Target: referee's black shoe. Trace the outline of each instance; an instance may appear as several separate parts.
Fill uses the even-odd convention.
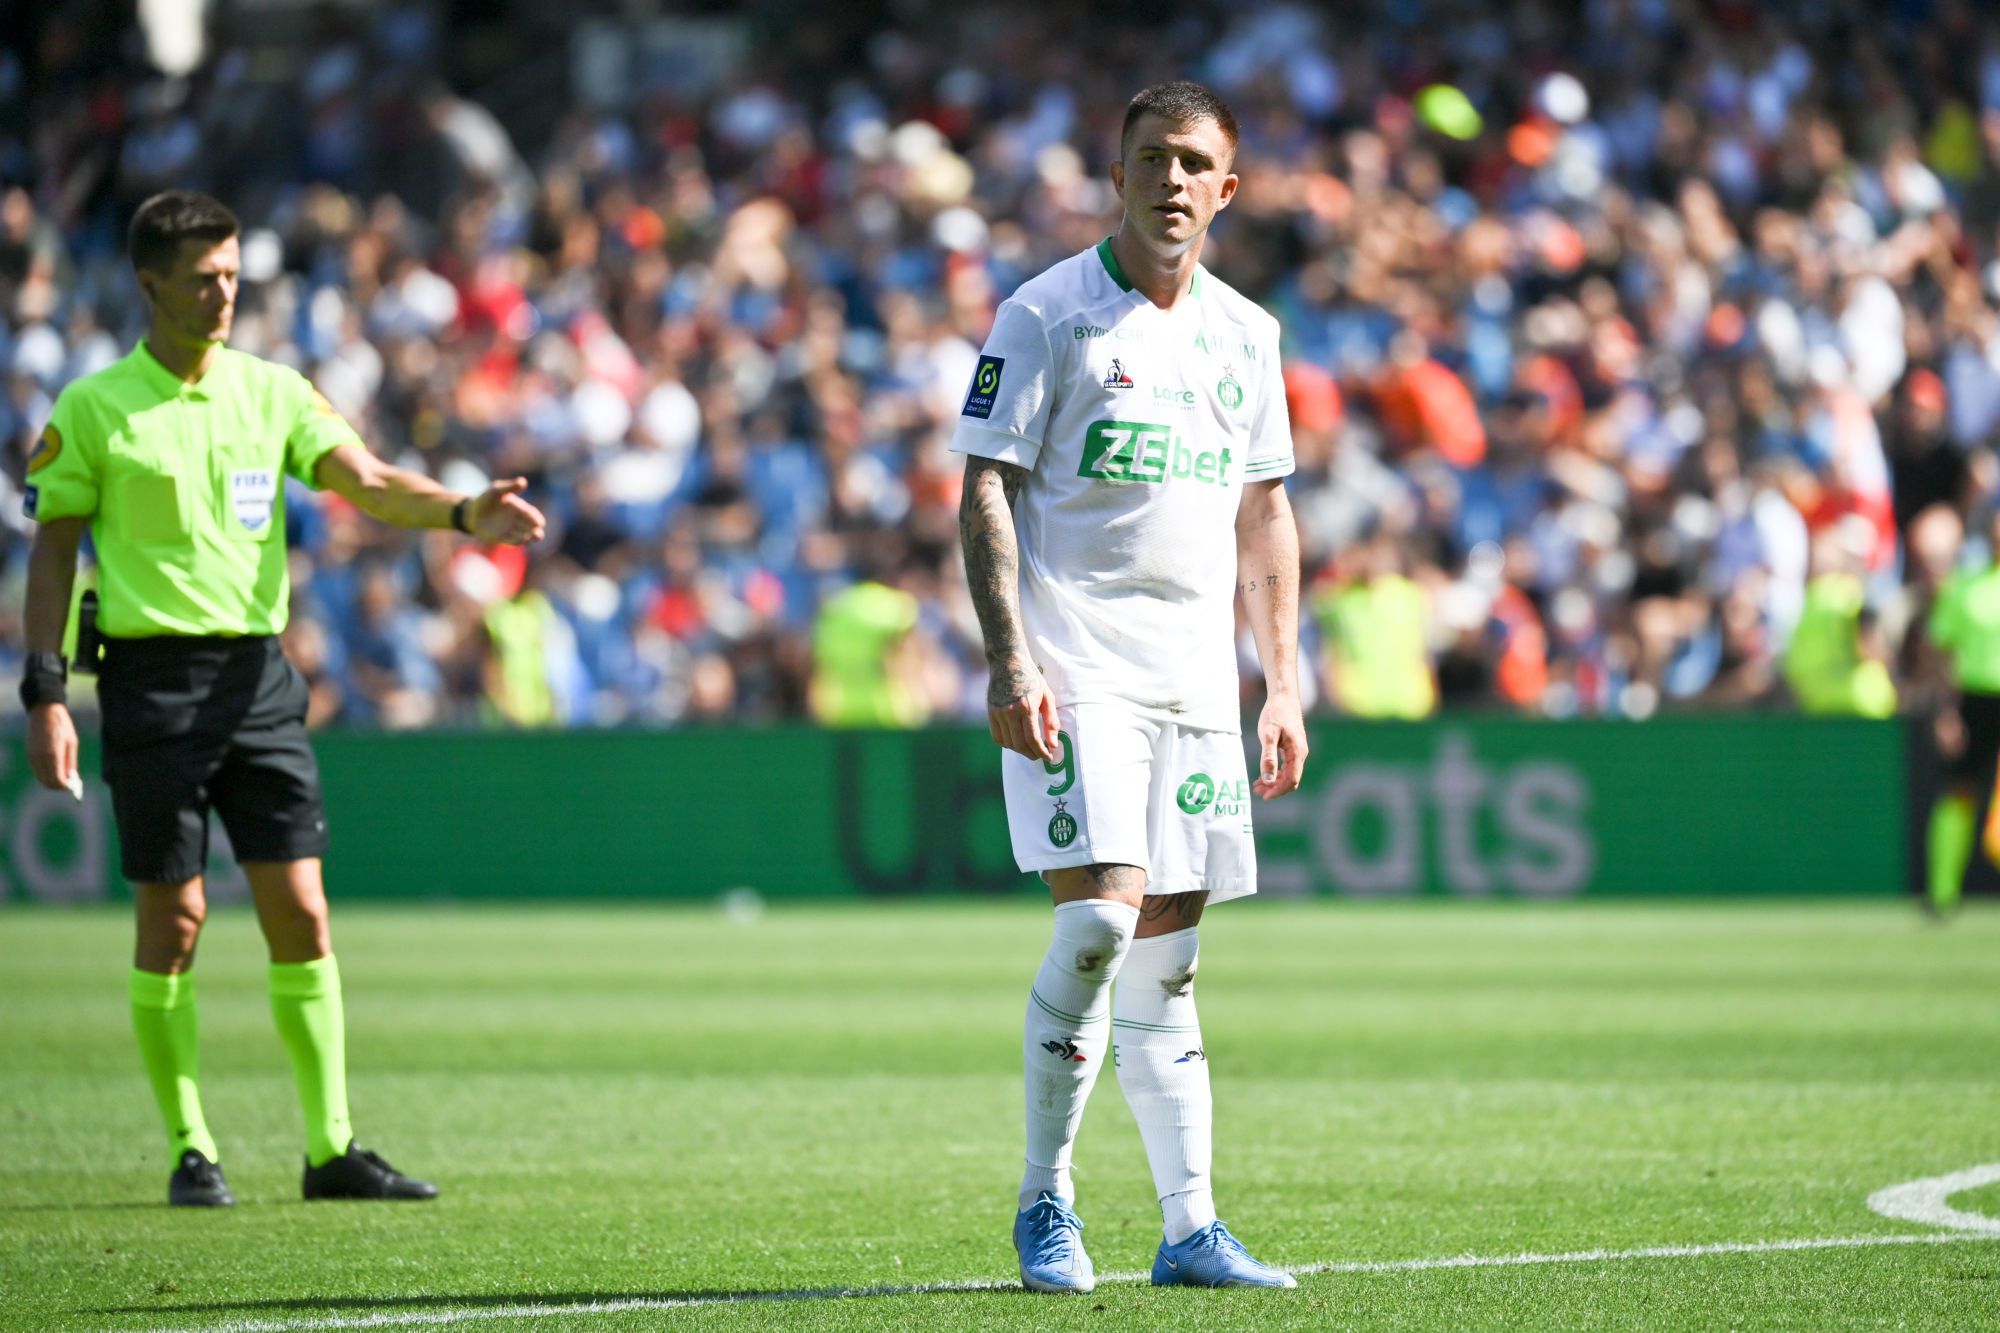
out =
[[[190,1148],[183,1152],[169,1182],[169,1206],[219,1207],[236,1205],[236,1201],[218,1164],[207,1159],[200,1151]]]
[[[319,1166],[307,1163],[303,1177],[303,1195],[306,1200],[342,1199],[425,1200],[435,1198],[440,1193],[434,1184],[406,1176],[392,1168],[381,1156],[351,1141],[344,1153]]]

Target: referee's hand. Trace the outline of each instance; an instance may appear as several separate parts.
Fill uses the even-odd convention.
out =
[[[78,736],[69,710],[63,703],[45,703],[30,710],[28,718],[28,756],[34,776],[45,787],[56,790],[66,790],[74,784],[78,770]]]
[[[466,523],[475,537],[490,543],[523,544],[541,539],[546,529],[544,515],[520,496],[529,483],[522,476],[494,481],[484,492],[473,498],[466,511]]]

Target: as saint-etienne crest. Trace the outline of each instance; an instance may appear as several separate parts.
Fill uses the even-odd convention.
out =
[[[1218,399],[1226,409],[1233,411],[1240,407],[1243,401],[1243,391],[1234,374],[1234,366],[1225,366],[1224,373],[1217,386]]]
[[[1076,819],[1066,811],[1066,801],[1058,797],[1056,804],[1056,811],[1048,824],[1048,836],[1052,844],[1058,848],[1065,848],[1071,844],[1077,835],[1078,827]]]

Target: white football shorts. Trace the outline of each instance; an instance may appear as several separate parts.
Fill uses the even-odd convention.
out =
[[[1148,872],[1147,895],[1207,890],[1209,904],[1255,893],[1256,870],[1243,737],[1238,733],[1186,728],[1102,703],[1058,707],[1061,741],[1056,761],[1048,763],[1003,750],[1003,782],[1014,855],[1022,871],[1031,873],[1101,863],[1134,865]]]

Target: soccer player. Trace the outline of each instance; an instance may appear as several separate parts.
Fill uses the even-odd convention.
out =
[[[1194,996],[1198,922],[1206,905],[1255,892],[1249,793],[1272,799],[1297,788],[1307,751],[1297,681],[1298,541],[1282,478],[1294,468],[1275,320],[1199,267],[1206,229],[1235,193],[1236,118],[1222,99],[1201,85],[1176,81],[1144,90],[1129,104],[1111,180],[1124,204],[1118,233],[1029,281],[998,309],[951,447],[968,455],[960,517],[966,564],[990,668],[989,704],[1017,864],[1047,881],[1055,904],[1053,940],[1030,989],[1025,1030],[1027,1152],[1014,1235],[1024,1285],[1040,1292],[1089,1292],[1096,1281],[1073,1206],[1071,1148],[1088,1095],[1108,1055],[1142,1133],[1165,1223],[1151,1278],[1155,1284],[1295,1286],[1289,1275],[1255,1261],[1216,1216],[1210,1184],[1212,1102]],[[1258,726],[1260,775],[1248,782],[1240,727],[1232,600],[1241,596],[1269,688]]]
[[[111,789],[124,875],[134,883],[138,936],[128,990],[135,1036],[170,1138],[172,1205],[233,1205],[199,1100],[194,952],[204,916],[209,811],[219,813],[247,877],[271,959],[268,978],[272,1015],[293,1069],[306,1127],[305,1198],[434,1198],[436,1187],[403,1175],[353,1141],[346,1104],[342,992],[330,940],[320,864],[328,839],[317,766],[303,726],[309,689],[278,647],[289,598],[283,476],[335,491],[375,518],[410,527],[454,527],[489,541],[522,542],[542,535],[543,517],[520,497],[522,479],[498,481],[475,498],[453,494],[424,476],[379,463],[321,395],[297,372],[226,348],[239,279],[238,221],[216,199],[176,190],[146,200],[130,224],[130,255],[151,316],[145,338],[125,359],[65,387],[28,464],[25,511],[39,521],[30,556],[24,616],[29,762],[42,785],[79,791],[77,733],[67,707],[63,645],[81,536],[91,531],[101,586],[103,774]]]

